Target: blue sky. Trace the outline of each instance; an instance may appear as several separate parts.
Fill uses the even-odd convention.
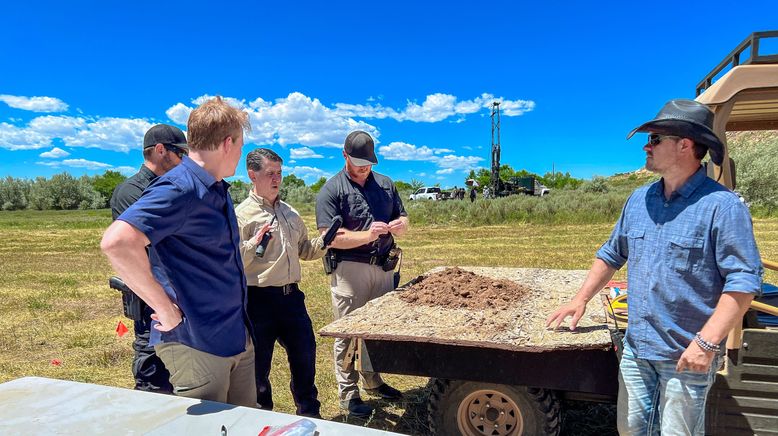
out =
[[[206,96],[223,95],[250,112],[253,127],[245,153],[257,146],[270,146],[285,159],[285,170],[311,181],[336,173],[343,165],[340,148],[347,133],[358,127],[376,134],[379,163],[375,170],[400,180],[418,179],[427,184],[460,185],[469,169],[490,166],[490,103],[495,99],[502,101],[502,162],[542,174],[554,168],[584,178],[635,170],[643,166],[642,138],[625,141],[626,132],[652,117],[667,99],[693,96],[696,83],[752,31],[778,29],[778,1],[750,1],[739,7],[723,1],[585,2],[581,1],[513,2],[197,2],[72,2],[5,2],[0,23],[0,176],[36,177],[67,171],[73,174],[97,174],[113,168],[131,175],[142,162],[140,147],[144,131],[159,121],[185,127],[187,112]],[[246,178],[242,164],[237,176]]]

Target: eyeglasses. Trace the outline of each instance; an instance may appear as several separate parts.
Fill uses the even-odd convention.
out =
[[[184,155],[188,155],[188,150],[171,145],[167,144],[163,144],[166,149],[167,150],[175,154],[180,158],[178,159],[182,159]]]
[[[647,145],[653,147],[657,145],[667,138],[672,138],[681,139],[681,137],[673,135],[648,134],[648,141]]]

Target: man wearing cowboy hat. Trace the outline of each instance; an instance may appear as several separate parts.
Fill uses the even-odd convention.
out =
[[[726,336],[747,310],[753,297],[760,289],[763,270],[754,238],[749,211],[734,193],[707,177],[701,161],[707,152],[715,165],[722,165],[725,147],[712,130],[713,114],[706,106],[695,101],[678,99],[667,102],[656,118],[629,132],[628,139],[636,132],[648,132],[648,140],[643,148],[646,153],[646,168],[663,176],[659,181],[637,189],[627,201],[609,240],[598,251],[592,268],[576,296],[549,316],[546,325],[557,327],[571,315],[570,329],[574,330],[585,311],[586,305],[624,264],[628,263],[629,317],[619,375],[618,427],[620,434],[704,434],[706,397],[715,377]]]

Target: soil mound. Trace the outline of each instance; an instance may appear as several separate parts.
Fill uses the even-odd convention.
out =
[[[484,309],[504,309],[515,306],[529,293],[531,289],[509,280],[491,278],[479,275],[455,267],[446,269],[440,272],[428,275],[399,294],[399,298],[408,303],[413,303],[451,308]]]

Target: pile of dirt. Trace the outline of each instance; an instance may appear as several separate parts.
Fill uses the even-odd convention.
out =
[[[454,267],[440,272],[428,275],[399,295],[400,299],[408,303],[412,303],[451,308],[463,308],[480,310],[485,309],[504,309],[516,306],[531,290],[510,280],[490,278]]]

